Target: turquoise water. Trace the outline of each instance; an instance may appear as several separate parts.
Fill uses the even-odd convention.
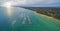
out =
[[[60,31],[60,22],[58,22],[54,19],[50,19],[46,17],[39,15],[35,13],[33,13],[35,12],[27,9],[17,7],[13,7],[11,10],[13,11],[11,17],[8,16],[6,12],[8,12],[6,10],[8,9],[3,7],[1,8],[0,9],[0,31]]]

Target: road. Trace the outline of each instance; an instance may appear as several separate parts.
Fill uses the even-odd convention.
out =
[[[40,15],[31,10],[26,9],[17,7],[16,9],[15,7],[13,11],[15,11],[11,17],[8,22],[9,22],[9,28],[10,26],[9,31],[60,31],[60,21],[52,18],[50,18],[46,16],[44,16],[40,14]]]

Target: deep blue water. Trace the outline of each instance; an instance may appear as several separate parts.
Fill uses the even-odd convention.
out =
[[[9,20],[5,11],[7,9],[3,7],[0,7],[0,31],[4,31],[8,29],[9,29],[8,20]]]
[[[14,8],[16,7],[12,8],[12,12],[13,11],[11,18],[9,18],[6,12],[7,8],[3,7],[0,7],[0,31],[11,31],[12,29],[11,24],[9,24],[9,21],[11,22],[13,19],[14,17],[15,19],[16,15],[17,17],[20,11],[17,9],[19,9],[21,8]],[[21,9],[21,10],[22,10],[23,9]],[[18,11],[17,12],[17,10],[18,10]],[[11,20],[11,21],[10,21],[10,20]]]

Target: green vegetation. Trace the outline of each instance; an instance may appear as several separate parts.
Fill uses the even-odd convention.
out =
[[[60,20],[60,8],[56,7],[24,7],[24,8],[32,10],[37,12],[38,13],[42,14],[53,17]]]

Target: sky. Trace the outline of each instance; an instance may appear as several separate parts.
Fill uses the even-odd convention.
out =
[[[60,0],[0,0],[0,5],[3,5],[7,3],[5,2],[9,2],[13,5],[15,6],[19,6],[32,7],[60,7]]]

